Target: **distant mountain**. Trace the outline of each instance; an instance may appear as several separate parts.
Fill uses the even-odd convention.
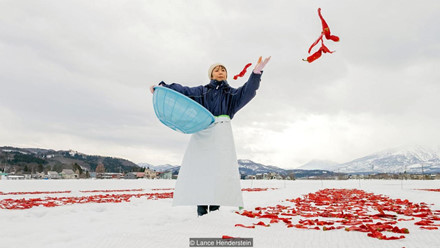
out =
[[[339,163],[333,161],[325,160],[312,160],[307,163],[297,168],[297,169],[310,170],[327,170],[331,171],[336,170],[339,164]]]
[[[95,171],[96,168],[99,163],[103,163],[107,172],[120,172],[139,171],[140,167],[132,162],[125,159],[111,157],[91,155],[84,154],[73,150],[63,151],[64,150],[57,151],[49,149],[31,148],[0,147],[0,168],[5,169],[9,172],[24,173],[34,173],[38,170],[55,170],[59,172],[63,169],[72,169],[72,165],[76,163],[82,168],[91,172]]]
[[[338,171],[342,173],[404,173],[402,172],[413,173],[425,173],[440,173],[440,154],[439,150],[420,146],[404,146],[379,152],[339,165]]]
[[[156,166],[146,163],[140,163],[138,164],[140,167],[149,168],[158,172],[162,172],[170,170],[173,171],[179,170],[180,166],[170,165],[171,164],[161,165]]]
[[[266,173],[275,172],[279,174],[286,174],[286,170],[273,166],[269,165],[265,165],[258,163],[254,162],[250,160],[239,159],[238,161],[240,174],[251,175],[261,174]]]
[[[295,178],[313,177],[327,177],[336,175],[333,172],[324,170],[299,170],[301,169],[289,170],[284,169],[274,166],[270,165],[266,165],[249,160],[243,159],[238,160],[239,167],[239,171],[242,178],[249,175],[254,175],[268,173],[276,173],[282,176],[288,176],[294,174]],[[143,167],[148,166],[152,169],[159,171],[172,170],[174,174],[178,174],[179,170],[180,170],[180,166],[168,165],[164,165],[154,166],[147,163],[140,163],[139,166]]]
[[[292,169],[287,170],[278,167],[269,165],[265,165],[258,163],[254,162],[251,160],[245,160],[239,159],[238,161],[240,174],[245,176],[250,175],[254,175],[268,173],[276,173],[284,177],[286,176],[290,176],[293,174],[295,178],[323,177],[331,177],[335,176],[335,173],[330,171],[324,170],[314,170]]]

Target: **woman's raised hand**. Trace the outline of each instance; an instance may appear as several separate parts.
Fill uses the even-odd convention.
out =
[[[253,71],[256,74],[261,74],[261,72],[265,66],[269,61],[271,57],[271,56],[268,57],[262,61],[262,57],[260,56],[256,66],[255,67]]]

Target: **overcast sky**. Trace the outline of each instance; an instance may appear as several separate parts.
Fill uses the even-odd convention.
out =
[[[178,133],[162,125],[154,114],[149,86],[162,81],[194,86],[208,84],[207,70],[212,63],[221,62],[227,66],[230,86],[238,87],[245,83],[250,73],[236,81],[231,78],[249,62],[255,63],[259,56],[273,56],[265,69],[258,95],[235,116],[232,122],[238,158],[286,168],[295,168],[314,159],[330,160],[341,163],[378,151],[402,145],[413,144],[436,146],[440,144],[440,2],[436,0],[410,0],[272,1],[163,1],[78,1],[0,0],[0,146],[35,147],[59,150],[70,149],[85,153],[126,158],[136,163],[145,162],[155,165],[166,164],[180,164],[190,136]],[[340,42],[324,41],[335,54],[326,54],[311,64],[300,60],[307,57],[307,50],[320,34],[321,24],[316,11],[320,8],[333,34],[341,38]]]

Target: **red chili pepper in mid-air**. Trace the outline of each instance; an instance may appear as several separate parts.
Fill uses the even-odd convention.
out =
[[[317,45],[319,42],[320,40],[321,42],[323,38],[323,34],[321,32],[321,34],[317,40],[311,45],[308,51],[308,53],[310,53],[313,47]]]
[[[334,41],[337,42],[339,41],[339,37],[337,36],[331,35],[330,30],[328,25],[322,16],[321,12],[321,8],[318,8],[318,14],[321,20],[322,24],[323,31],[321,32],[325,35],[326,39],[329,39]]]
[[[321,40],[321,46],[318,51],[317,51],[306,59],[302,59],[310,63],[321,57],[322,53],[322,52],[327,53],[332,53],[335,51],[330,51],[330,49],[325,46],[323,41],[323,37],[330,40],[337,42],[340,40],[338,36],[331,35],[329,26],[328,25],[322,16],[321,12],[321,8],[318,8],[318,14],[321,20],[322,26],[322,31],[320,35],[316,41],[311,45],[308,51],[309,55],[314,46],[315,47]]]
[[[233,77],[234,80],[237,80],[238,77],[242,77],[246,74],[247,68],[251,66],[252,64],[253,63],[248,63],[241,72]]]
[[[322,53],[322,48],[321,48],[313,54],[310,56],[306,58],[308,59],[303,59],[303,60],[308,62],[310,63],[314,61],[320,57],[321,57]]]

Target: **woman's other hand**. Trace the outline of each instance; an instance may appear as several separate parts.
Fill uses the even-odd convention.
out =
[[[253,71],[256,74],[261,74],[261,72],[265,66],[269,61],[271,57],[271,56],[268,57],[262,61],[262,58],[261,55]]]

